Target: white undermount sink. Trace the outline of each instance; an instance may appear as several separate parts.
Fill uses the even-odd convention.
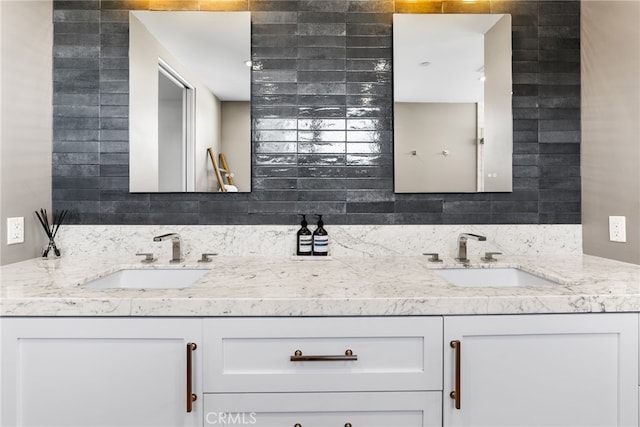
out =
[[[89,281],[83,285],[85,288],[98,290],[103,289],[177,289],[190,287],[210,271],[209,269],[179,268],[138,269],[133,268],[128,269],[123,269],[102,277]]]
[[[558,285],[558,283],[548,279],[535,275],[514,267],[494,267],[492,268],[446,268],[435,270],[438,274],[452,285],[462,287],[525,287],[554,286]]]

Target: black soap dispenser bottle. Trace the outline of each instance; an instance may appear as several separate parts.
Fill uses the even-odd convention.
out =
[[[324,224],[322,220],[322,215],[317,215],[318,219],[317,227],[313,234],[313,256],[328,256],[328,249],[329,237],[327,231],[323,228]]]
[[[301,256],[311,256],[313,248],[313,236],[311,231],[307,227],[306,215],[302,215],[301,227],[297,233],[297,240],[296,255]]]

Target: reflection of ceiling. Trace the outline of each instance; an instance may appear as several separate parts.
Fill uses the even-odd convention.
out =
[[[484,34],[504,15],[494,14],[395,14],[393,26],[394,48],[394,102],[477,102],[483,99],[483,83],[479,79],[482,75],[484,59]]]
[[[159,41],[167,49],[184,65],[192,71],[220,100],[227,101],[250,100],[250,69],[244,62],[251,59],[250,46],[250,12],[197,12],[181,11],[177,12],[155,11],[134,11],[133,13]]]

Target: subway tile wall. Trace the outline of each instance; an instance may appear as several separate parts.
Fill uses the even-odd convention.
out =
[[[580,224],[580,4],[579,0],[515,1],[287,0],[54,0],[54,56],[53,203],[55,209],[71,209],[74,224],[294,224],[298,213],[322,213],[327,224]],[[210,193],[152,194],[128,193],[128,11],[132,9],[191,10],[248,10],[252,11],[252,192],[229,194]],[[513,106],[514,142],[513,193],[443,194],[394,194],[393,186],[392,13],[511,13],[513,25]]]

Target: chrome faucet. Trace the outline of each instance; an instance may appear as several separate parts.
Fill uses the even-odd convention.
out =
[[[183,261],[181,246],[181,238],[179,234],[175,233],[169,233],[159,236],[155,236],[153,239],[154,242],[158,242],[163,241],[170,239],[172,240],[172,258],[169,263],[179,263]]]
[[[469,238],[480,241],[487,241],[485,236],[469,233],[461,233],[458,238],[458,254],[455,259],[460,262],[465,263],[469,263],[469,259],[467,257],[467,241]]]

